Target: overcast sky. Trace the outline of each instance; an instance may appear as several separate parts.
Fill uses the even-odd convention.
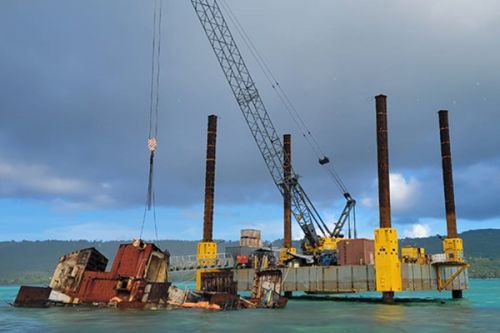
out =
[[[449,109],[459,231],[500,226],[500,136],[498,132],[500,120],[500,2],[493,0],[371,1],[227,0],[235,13],[358,202],[358,232],[369,238],[378,223],[374,96],[380,93],[388,94],[390,157],[393,218],[401,236],[425,236],[445,232],[444,210],[437,110]],[[31,0],[1,0],[0,5],[0,185],[0,240],[45,239],[129,239],[138,236],[146,195],[148,159],[147,140],[153,18],[153,0],[88,0],[82,1]],[[266,240],[282,237],[282,200],[271,179],[189,0],[163,0],[160,113],[155,185],[160,238],[201,239],[207,115],[219,115],[216,185],[215,238],[237,239],[241,227],[261,227]],[[238,35],[234,34],[279,134],[292,133],[294,168],[301,176],[301,183],[326,220],[332,224],[345,204],[326,172],[322,168]],[[152,218],[149,214],[145,237],[152,237]],[[299,228],[294,224],[293,236],[300,237]]]

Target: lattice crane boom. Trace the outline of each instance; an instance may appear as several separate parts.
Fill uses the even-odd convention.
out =
[[[313,248],[319,244],[319,239],[315,225],[320,229],[324,236],[330,236],[330,232],[300,184],[296,173],[292,170],[290,179],[284,179],[283,172],[283,147],[280,139],[260,96],[258,91],[224,17],[217,0],[190,0],[203,27],[220,65],[235,97],[275,184],[283,195],[286,188],[290,190],[292,201],[292,213],[304,233],[306,239]]]

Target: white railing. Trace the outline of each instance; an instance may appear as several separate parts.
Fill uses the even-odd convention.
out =
[[[218,253],[217,257],[214,265],[209,267],[202,267],[198,266],[197,261],[197,255],[175,256],[170,257],[169,271],[184,271],[195,270],[201,268],[232,268],[234,265],[234,260],[232,256],[228,254],[224,253]]]

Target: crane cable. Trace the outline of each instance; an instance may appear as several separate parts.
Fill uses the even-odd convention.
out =
[[[153,33],[152,44],[151,67],[150,95],[149,106],[149,120],[148,143],[148,149],[150,153],[147,194],[140,233],[140,238],[142,239],[145,224],[148,211],[153,210],[154,229],[156,240],[158,240],[158,232],[156,214],[155,195],[153,179],[154,171],[154,160],[157,143],[158,133],[158,122],[160,98],[159,99],[160,83],[160,74],[161,64],[160,60],[161,54],[161,41],[162,19],[162,0],[154,0],[153,21]]]
[[[316,138],[315,138],[286,92],[281,86],[267,63],[262,56],[229,5],[225,0],[220,0],[222,9],[224,10],[253,57],[269,82],[288,113],[307,142],[312,152],[316,157],[321,165],[324,166],[328,174],[333,180],[342,195],[344,196],[349,193],[345,184],[333,165],[329,164],[329,159],[324,152]]]
[[[230,7],[226,0],[220,0],[223,9],[231,21],[256,62],[276,94],[308,144],[311,152],[318,160],[320,165],[325,167],[324,169],[332,179],[336,185],[340,193],[348,202],[353,200],[345,184],[333,165],[322,149],[318,141],[314,136],[308,127],[286,92],[281,86],[265,60]],[[354,223],[354,232],[355,238],[357,238],[355,205],[352,212]]]

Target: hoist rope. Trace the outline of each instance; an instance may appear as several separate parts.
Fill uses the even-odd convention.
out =
[[[286,92],[281,86],[265,60],[230,7],[226,0],[220,0],[221,6],[226,13],[241,38],[259,67],[295,124],[308,144],[312,152],[319,161],[324,160],[326,156],[317,139],[316,139]],[[342,195],[348,193],[347,188],[332,164],[324,163],[323,165],[328,174],[333,180]]]
[[[153,21],[153,30],[151,64],[150,97],[149,104],[149,120],[148,143],[148,149],[150,153],[148,178],[147,195],[143,216],[140,232],[140,238],[142,239],[145,224],[148,211],[153,210],[154,229],[156,240],[158,240],[158,233],[156,213],[155,197],[153,176],[154,174],[154,160],[157,143],[158,133],[158,124],[160,97],[160,92],[161,46],[162,14],[162,0],[154,0]]]
[[[153,108],[154,92],[154,76],[156,61],[155,62],[156,39],[156,30],[157,8],[157,2],[158,1],[154,0],[153,21],[153,37],[152,41],[151,64],[151,76],[150,89],[149,112],[149,131],[148,138],[152,137]]]
[[[158,34],[157,59],[156,86],[156,101],[155,118],[154,137],[158,139],[158,127],[159,105],[159,95],[160,83],[161,63],[160,59],[161,55],[161,49],[162,27],[162,0],[159,0],[160,5],[159,6],[159,15],[158,30],[157,28]]]
[[[154,227],[155,237],[156,241],[159,241],[158,234],[157,220],[156,213],[156,207],[155,192],[153,192],[153,211],[154,223]]]

